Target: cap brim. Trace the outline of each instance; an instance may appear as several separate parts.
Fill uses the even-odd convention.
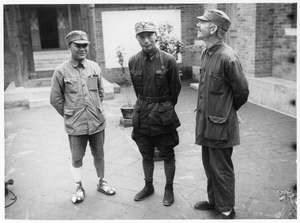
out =
[[[156,31],[150,30],[143,30],[139,32],[136,32],[136,36],[137,35],[141,33],[148,32],[152,33],[156,33]]]
[[[203,16],[198,16],[200,17],[196,17],[199,19],[205,21],[210,21],[210,20]]]
[[[73,43],[80,44],[90,44],[90,42],[86,40],[76,40],[72,42],[75,42]]]

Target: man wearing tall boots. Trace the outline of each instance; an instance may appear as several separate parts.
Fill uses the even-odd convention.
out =
[[[180,125],[180,122],[175,111],[175,108],[181,88],[181,84],[178,66],[174,56],[158,49],[156,45],[157,34],[155,25],[151,22],[138,22],[135,27],[136,38],[142,49],[140,52],[130,58],[129,63],[130,74],[137,100],[134,107],[132,122],[133,127],[132,138],[136,143],[143,158],[143,167],[145,179],[145,186],[134,198],[135,201],[140,201],[148,197],[154,193],[153,179],[154,163],[154,156],[155,146],[159,151],[159,156],[164,162],[164,166],[166,181],[163,203],[166,206],[171,206],[174,202],[173,182],[176,169],[174,147],[178,145],[179,139],[177,129]]]

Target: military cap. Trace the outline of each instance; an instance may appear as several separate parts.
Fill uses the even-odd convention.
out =
[[[204,15],[197,17],[199,19],[205,21],[210,21],[212,22],[219,27],[225,30],[226,31],[228,30],[231,24],[231,22],[229,18],[223,11],[215,9],[211,9],[204,13]]]
[[[70,44],[72,42],[79,44],[90,44],[90,41],[89,43],[88,38],[86,32],[78,30],[74,30],[69,33],[68,33],[66,37],[65,37],[67,44]]]
[[[135,29],[136,35],[143,32],[156,32],[156,28],[154,24],[151,22],[138,22],[137,24],[136,22]]]

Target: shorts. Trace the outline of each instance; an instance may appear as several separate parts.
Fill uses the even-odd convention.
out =
[[[177,130],[174,130],[170,132],[163,134],[155,136],[153,136],[145,135],[134,130],[133,130],[132,134],[132,138],[136,143],[143,158],[147,160],[150,160],[154,158],[154,156],[155,146],[159,151],[159,157],[163,159],[163,160],[167,160],[171,159],[175,157],[174,148],[176,146],[179,144],[179,139]]]
[[[72,156],[72,161],[77,161],[82,160],[85,154],[88,141],[89,143],[93,157],[101,159],[104,157],[104,151],[103,147],[104,143],[105,135],[104,129],[103,131],[96,133],[92,135],[69,135],[69,143]]]

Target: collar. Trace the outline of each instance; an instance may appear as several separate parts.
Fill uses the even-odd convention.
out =
[[[142,51],[145,61],[146,60],[148,55],[150,56],[150,60],[153,60],[154,56],[155,57],[159,50],[156,46],[155,48],[152,52],[148,53],[144,53],[146,52]]]
[[[80,63],[72,58],[71,58],[70,62],[73,67],[76,68],[77,68],[79,64],[83,64],[81,65],[85,68],[87,66],[87,62],[86,59],[84,59],[80,62],[82,63]]]
[[[209,48],[207,50],[206,48],[206,53],[208,56],[212,56],[221,46],[225,45],[225,43],[223,39],[220,40],[215,44]]]

